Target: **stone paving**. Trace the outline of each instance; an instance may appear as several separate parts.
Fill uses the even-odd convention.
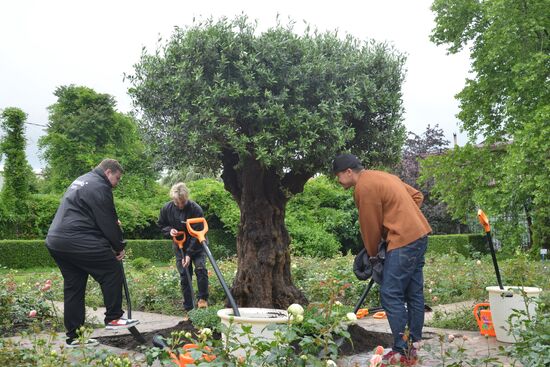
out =
[[[466,358],[471,359],[476,358],[495,357],[501,362],[503,366],[512,366],[511,362],[507,359],[498,355],[500,346],[505,347],[512,345],[510,344],[497,341],[495,337],[487,337],[483,336],[478,332],[432,328],[428,327],[424,327],[423,332],[423,346],[419,351],[420,362],[416,366],[430,367],[443,366],[439,353],[442,347],[446,349],[451,348],[456,348],[458,344],[465,348]],[[338,367],[345,367],[368,366],[372,353],[364,353],[338,359]],[[372,331],[391,333],[387,319],[374,319],[370,317],[358,320],[358,325]],[[443,305],[434,307],[434,312],[427,312],[425,317],[428,322],[436,310],[450,312],[464,308],[473,309],[474,303],[470,301],[447,305]],[[446,342],[442,344],[439,337],[441,335],[453,335],[456,339],[450,344]],[[517,362],[514,366],[520,366]]]
[[[425,346],[419,350],[420,362],[417,366],[431,367],[442,366],[441,360],[436,351],[440,351],[440,344],[438,335],[447,335],[451,334],[456,337],[455,342],[463,344],[468,359],[476,357],[481,359],[489,354],[493,357],[497,357],[505,366],[511,366],[510,361],[498,355],[498,349],[501,345],[505,347],[511,344],[498,342],[494,337],[486,338],[478,332],[460,331],[424,327],[424,336],[430,338],[424,341]],[[141,332],[147,332],[172,327],[182,320],[182,317],[170,316],[159,314],[134,311],[131,318],[139,319],[140,323],[136,328]],[[358,367],[369,366],[371,353],[363,353],[340,358],[337,362],[338,367]],[[370,316],[358,321],[358,325],[372,331],[390,333],[389,325],[386,319],[374,319]],[[98,337],[129,334],[129,330],[107,330],[102,328],[93,330],[92,337]],[[466,307],[473,310],[473,302],[463,302],[455,304],[435,307],[434,311],[438,309],[449,311]],[[87,318],[98,321],[103,319],[104,308],[87,309]],[[51,336],[44,335],[43,337],[52,340],[53,344],[58,347],[64,345],[65,337],[62,332]],[[31,343],[30,338],[12,337],[9,338],[23,346],[30,347]],[[104,345],[99,346],[117,353],[129,353],[125,350]],[[431,318],[434,312],[427,312],[426,321]],[[62,310],[62,304],[58,303],[58,307]],[[428,352],[431,346],[433,352]],[[138,354],[136,351],[129,354]],[[451,344],[445,344],[446,348]],[[516,362],[515,366],[519,366]],[[160,364],[153,365],[160,366]]]

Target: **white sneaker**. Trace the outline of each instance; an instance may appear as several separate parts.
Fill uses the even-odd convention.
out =
[[[90,338],[88,338],[82,342],[80,339],[67,339],[66,342],[66,346],[67,348],[86,347],[94,347],[98,345],[99,345],[99,343],[96,339]]]
[[[106,324],[105,329],[110,330],[122,329],[126,329],[134,326],[138,324],[139,324],[139,320],[134,319],[118,318],[120,319],[113,320]]]

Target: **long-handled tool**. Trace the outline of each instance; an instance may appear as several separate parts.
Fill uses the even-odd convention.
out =
[[[234,316],[240,316],[240,313],[238,309],[235,301],[232,295],[210,250],[207,244],[206,238],[205,236],[208,230],[208,225],[206,219],[202,217],[197,218],[189,218],[186,223],[188,232],[190,235],[198,239],[201,244],[203,245],[208,258],[211,263],[220,283],[222,286],[232,308]],[[203,226],[202,230],[196,230],[191,226],[194,224],[202,224]]]
[[[361,307],[370,291],[375,282],[373,278],[371,278],[368,284],[360,298],[356,305],[354,309],[354,313],[357,314],[357,313]],[[370,310],[368,311],[373,311],[371,310]]]
[[[495,270],[496,275],[498,284],[500,289],[504,289],[503,286],[499,269],[497,261],[494,247],[491,234],[491,229],[487,215],[483,211],[482,209],[479,209],[477,214],[479,221],[484,228],[485,232],[486,232],[486,236],[491,252],[492,259]]]
[[[185,255],[183,250],[184,244],[186,240],[186,235],[185,231],[177,231],[176,236],[172,236],[173,241],[175,242],[179,249],[183,260],[185,259]],[[183,266],[183,264],[182,265],[188,282],[189,288],[190,286],[191,300],[194,308],[195,304],[194,293],[191,275],[187,266]],[[177,238],[179,237],[183,237],[181,240]]]
[[[127,311],[128,319],[131,319],[131,302],[130,295],[123,265],[122,261],[120,261],[121,271],[122,269],[123,285],[124,291],[126,299],[127,307]],[[128,328],[135,340],[142,344],[143,344],[147,343],[145,339],[135,326],[133,326]]]

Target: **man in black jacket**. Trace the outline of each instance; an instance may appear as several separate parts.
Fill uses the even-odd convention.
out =
[[[184,268],[187,267],[191,276],[193,272],[193,264],[197,280],[199,301],[196,305],[200,308],[204,308],[208,306],[208,274],[206,268],[206,254],[203,247],[196,238],[192,237],[187,233],[186,226],[186,220],[189,218],[196,218],[204,216],[202,208],[196,203],[189,199],[189,191],[185,184],[180,182],[172,186],[170,192],[170,196],[172,200],[164,205],[160,212],[158,223],[163,235],[168,238],[174,238],[178,231],[186,231],[186,240],[184,244],[184,257],[174,241],[173,246],[176,257],[176,264],[180,277],[180,284],[184,302],[183,306],[186,312],[194,308],[192,301],[192,284],[189,284]],[[198,225],[196,230],[202,230]]]
[[[80,345],[77,333],[85,320],[85,293],[88,276],[90,275],[100,284],[106,309],[104,321],[107,329],[127,328],[139,324],[138,320],[122,318],[122,291],[123,275],[120,262],[125,255],[123,237],[114,204],[112,190],[119,182],[123,172],[121,165],[114,159],[105,159],[92,171],[76,179],[66,191],[46,237],[46,246],[59,267],[64,279],[64,323],[67,330],[67,345],[71,347]],[[91,346],[99,344],[93,339],[88,339],[84,345]]]

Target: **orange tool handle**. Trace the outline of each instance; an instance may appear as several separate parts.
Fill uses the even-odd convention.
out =
[[[186,235],[185,231],[178,231],[176,235],[177,236],[172,236],[173,241],[175,242],[180,249],[183,249],[183,246],[186,240]],[[176,238],[180,236],[183,236],[183,239],[179,240]]]
[[[490,232],[491,228],[490,227],[489,220],[487,216],[483,211],[482,209],[479,209],[477,214],[480,224],[483,226],[486,233]]]
[[[206,220],[203,216],[198,218],[191,218],[186,220],[187,229],[190,235],[198,239],[201,244],[206,240],[205,236],[208,231],[208,225]],[[197,230],[193,229],[192,225],[195,224],[199,224],[202,223],[203,225],[203,229],[201,230]]]

